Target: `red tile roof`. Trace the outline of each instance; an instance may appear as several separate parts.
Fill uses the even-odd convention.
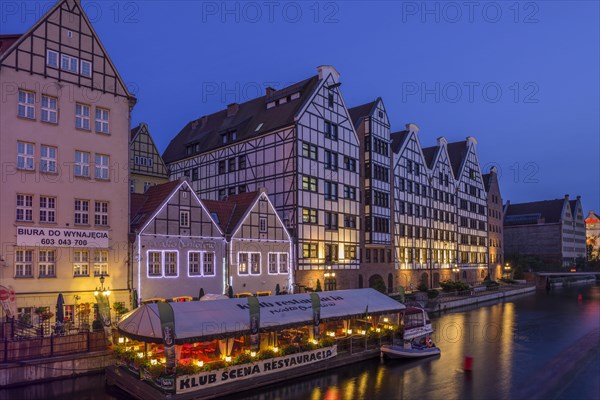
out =
[[[153,215],[166,199],[170,196],[174,189],[180,185],[182,181],[174,180],[163,184],[152,186],[142,195],[132,195],[130,205],[131,227],[131,231],[134,232],[145,224],[149,218]]]
[[[220,201],[212,200],[201,200],[212,215],[213,213],[217,216],[219,225],[225,234],[232,234],[235,230],[248,209],[252,206],[261,192],[259,191],[253,191],[230,196],[224,200]]]

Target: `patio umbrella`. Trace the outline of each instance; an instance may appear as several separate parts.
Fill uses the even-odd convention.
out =
[[[64,298],[61,292],[58,295],[56,307],[57,307],[56,318],[56,322],[60,322],[61,325],[64,321]]]
[[[201,287],[199,292],[198,299],[198,300],[203,299],[201,298],[205,295],[203,287],[202,289]]]

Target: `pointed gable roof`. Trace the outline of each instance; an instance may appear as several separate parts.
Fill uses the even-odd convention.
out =
[[[134,232],[141,228],[170,196],[173,191],[180,186],[183,182],[179,180],[174,180],[163,184],[152,186],[143,194],[135,196],[132,195],[130,203],[130,212],[131,222],[130,220],[131,231]]]
[[[206,152],[223,146],[221,134],[236,131],[236,142],[242,141],[258,135],[286,127],[293,124],[296,116],[319,82],[319,77],[317,75],[271,93],[234,106],[238,108],[234,114],[225,109],[189,122],[171,141],[163,154],[163,160],[168,164],[191,156],[187,152],[187,146],[194,144],[200,144],[200,152]],[[292,95],[299,92],[299,97],[281,104],[267,108],[267,104]]]
[[[367,103],[348,109],[348,113],[349,113],[351,121],[356,129],[360,124],[362,120],[372,114],[373,111],[377,104],[381,100],[378,98],[371,102]]]
[[[427,164],[428,168],[431,170],[433,170],[435,158],[438,151],[440,147],[438,146],[430,146],[432,147],[422,148],[423,155]]]
[[[565,199],[557,199],[553,200],[548,200],[516,204],[508,204],[506,208],[505,217],[505,224],[510,225],[515,225],[537,223],[540,219],[546,223],[556,223],[560,222],[562,216]]]
[[[391,141],[391,148],[394,153],[398,153],[403,144],[407,138],[409,134],[409,130],[405,130],[403,131],[395,132],[390,134]]]
[[[4,35],[0,35],[0,57],[1,57],[3,53],[7,51],[22,35],[23,34],[2,34]]]
[[[459,175],[461,166],[464,160],[468,153],[467,141],[461,141],[459,142],[453,142],[447,144],[447,149],[451,165],[454,175],[455,179],[459,180]]]
[[[488,192],[490,191],[491,178],[491,174],[487,173],[489,174],[483,174],[482,177],[485,190]]]
[[[262,192],[258,191],[248,192],[230,196],[225,199],[220,201],[214,200],[202,200],[211,215],[217,215],[218,223],[224,233],[229,235],[233,233],[241,222],[243,218],[256,201]]]

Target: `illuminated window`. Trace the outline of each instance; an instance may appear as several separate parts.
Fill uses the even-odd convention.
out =
[[[95,276],[108,275],[108,251],[104,250],[94,250],[94,261],[93,268]]]
[[[74,250],[73,266],[74,276],[89,276],[89,266],[88,251],[82,250]]]

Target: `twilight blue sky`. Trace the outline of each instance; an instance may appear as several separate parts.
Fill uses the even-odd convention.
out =
[[[421,128],[420,137],[423,147],[434,145],[436,137],[444,135],[451,141],[476,136],[480,161],[486,171],[495,164],[501,172],[501,188],[504,199],[518,202],[557,198],[566,194],[582,196],[585,215],[590,208],[600,211],[600,9],[598,1],[466,2],[261,1],[239,2],[205,1],[81,1],[119,71],[139,100],[133,114],[133,124],[148,122],[160,152],[188,121],[219,110],[231,102],[241,102],[257,96],[266,86],[281,87],[313,75],[320,64],[332,64],[341,72],[342,91],[349,108],[382,96],[395,131],[403,128],[405,123],[414,122]],[[53,2],[0,1],[0,33],[23,33]]]

